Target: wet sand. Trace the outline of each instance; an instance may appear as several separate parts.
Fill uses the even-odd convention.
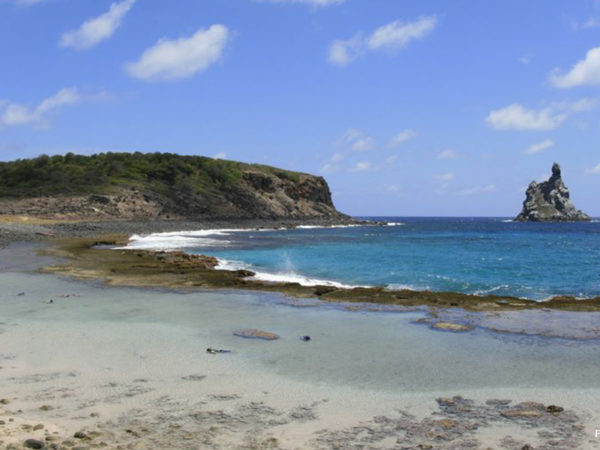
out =
[[[35,439],[58,448],[458,448],[599,448],[593,431],[600,426],[600,368],[597,339],[562,339],[509,332],[495,332],[479,323],[473,330],[461,333],[434,330],[418,321],[428,317],[422,312],[350,311],[343,305],[321,304],[309,308],[280,294],[231,291],[181,293],[162,289],[110,287],[98,281],[84,282],[27,272],[47,261],[37,260],[32,247],[13,246],[0,252],[3,267],[0,276],[0,447],[22,448],[25,439]],[[239,328],[255,328],[279,334],[280,339],[273,341],[243,339],[232,334]],[[231,350],[228,354],[208,354],[206,347]],[[310,334],[309,343],[298,339]]]

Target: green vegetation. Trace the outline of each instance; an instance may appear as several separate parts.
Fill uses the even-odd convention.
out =
[[[221,160],[197,156],[185,156],[168,153],[137,153],[102,153],[89,156],[76,155],[71,153],[61,156],[49,156],[45,155],[32,159],[23,159],[10,162],[0,162],[0,197],[24,198],[45,195],[61,195],[108,194],[121,187],[139,187],[170,196],[208,194],[230,190],[240,183],[244,171],[250,169],[275,175],[283,179],[298,181],[302,174],[266,166]]]

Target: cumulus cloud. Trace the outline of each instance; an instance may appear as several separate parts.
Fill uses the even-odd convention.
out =
[[[597,165],[585,171],[586,176],[587,175],[595,175],[600,174],[600,164]]]
[[[339,138],[335,145],[342,146],[349,146],[353,150],[359,152],[367,151],[373,149],[375,144],[375,140],[370,136],[359,130],[353,128],[349,128],[340,139]]]
[[[414,130],[410,129],[405,129],[394,136],[389,142],[388,147],[393,148],[398,146],[404,143],[416,138],[418,135]]]
[[[551,84],[555,87],[565,89],[585,85],[596,85],[600,84],[600,47],[595,47],[588,51],[584,59],[578,61],[567,73],[561,73],[560,69],[555,69],[550,75],[549,79]]]
[[[341,153],[334,153],[328,160],[319,170],[319,172],[326,174],[327,173],[331,173],[338,170],[339,168],[339,163],[344,159],[344,155]]]
[[[438,20],[436,16],[419,17],[420,18],[413,22],[395,21],[378,28],[368,36],[358,33],[351,38],[346,40],[336,40],[331,43],[329,48],[328,61],[332,64],[339,66],[346,66],[368,51],[387,50],[394,53],[403,49],[413,41],[422,39],[428,36],[436,27]]]
[[[508,106],[497,110],[491,111],[486,119],[486,123],[493,128],[500,130],[550,130],[558,127],[567,118],[567,114],[563,113],[555,113],[553,109],[549,107],[538,110],[528,109],[519,104],[512,104]]]
[[[534,154],[539,153],[550,148],[550,147],[554,146],[554,141],[550,139],[547,139],[543,141],[532,145],[525,150],[525,153],[530,154]]]
[[[345,66],[358,58],[363,51],[362,46],[362,39],[360,35],[357,35],[348,40],[335,40],[330,45],[328,53],[328,60],[331,64],[339,66]]]
[[[596,107],[598,102],[597,99],[589,98],[583,98],[574,102],[556,102],[538,110],[525,108],[521,105],[516,103],[500,109],[491,111],[486,118],[486,123],[493,128],[500,130],[551,130],[556,128],[562,124],[570,115],[589,111]]]
[[[357,162],[354,166],[348,169],[349,172],[362,172],[370,170],[372,167],[372,163],[365,161],[360,161],[362,162]]]
[[[458,155],[454,150],[450,149],[446,149],[442,151],[438,156],[439,159],[453,159],[457,157]]]
[[[572,22],[572,26],[575,31],[596,28],[600,26],[600,20],[597,18],[593,17],[589,17],[588,19],[582,22],[578,22],[574,21]]]
[[[18,103],[6,102],[0,106],[0,126],[15,126],[30,125],[37,129],[45,129],[49,127],[48,116],[52,111],[57,110],[66,105],[73,105],[77,103],[81,100],[81,94],[74,88],[64,88],[54,95],[43,100],[37,106],[32,108]]]
[[[422,39],[430,34],[434,29],[437,24],[437,18],[434,16],[422,17],[413,22],[396,21],[381,27],[374,31],[367,42],[368,48],[372,50],[383,49],[399,50],[405,48],[411,41]]]
[[[225,26],[217,24],[207,29],[200,29],[191,37],[172,40],[164,39],[159,40],[156,45],[145,50],[137,62],[125,64],[125,70],[132,76],[147,81],[167,81],[187,78],[205,70],[213,64],[220,60],[227,44],[229,39],[229,31]]]
[[[116,2],[111,4],[108,11],[97,17],[87,20],[76,30],[70,31],[63,33],[60,42],[60,46],[65,47],[69,47],[78,50],[84,50],[92,47],[104,40],[110,38],[121,24],[123,18],[131,8],[136,0],[125,0],[121,2]]]

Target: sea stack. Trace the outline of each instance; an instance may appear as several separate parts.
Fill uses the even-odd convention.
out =
[[[568,189],[563,182],[561,175],[561,170],[559,164],[554,163],[552,167],[552,175],[547,181],[540,183],[533,181],[529,186],[526,192],[526,196],[521,213],[516,217],[515,221],[533,221],[537,222],[546,221],[589,221],[591,217],[579,210],[571,203]]]

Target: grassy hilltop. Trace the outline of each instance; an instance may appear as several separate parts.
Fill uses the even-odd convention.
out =
[[[335,217],[340,215],[334,208],[328,186],[323,178],[262,165],[222,160],[199,156],[184,156],[167,153],[137,153],[103,153],[87,156],[72,154],[39,157],[0,163],[0,213],[9,214],[58,215],[123,215],[127,217],[174,216],[220,218],[272,218]]]

